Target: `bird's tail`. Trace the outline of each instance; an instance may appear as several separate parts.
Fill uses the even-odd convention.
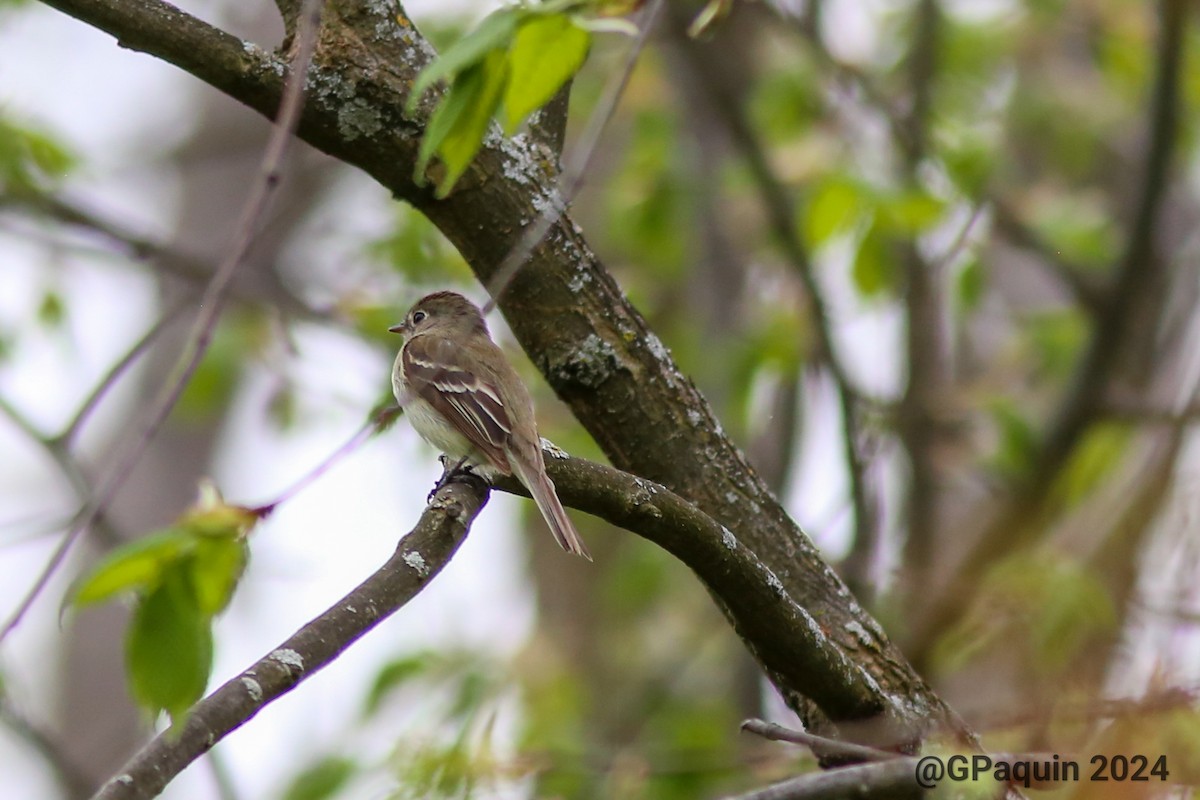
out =
[[[557,496],[554,485],[540,463],[537,467],[523,463],[524,459],[510,458],[510,464],[519,480],[525,485],[559,545],[569,553],[580,556],[591,562],[590,553],[570,520]]]

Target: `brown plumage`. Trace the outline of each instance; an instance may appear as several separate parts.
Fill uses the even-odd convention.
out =
[[[424,297],[409,310],[404,322],[388,330],[407,336],[393,368],[393,389],[410,422],[421,436],[452,459],[466,459],[472,466],[492,469],[503,475],[514,475],[527,488],[559,544],[569,552],[591,559],[590,555],[558,499],[552,481],[547,477],[530,394],[500,349],[492,341],[479,308],[458,293],[442,291]]]

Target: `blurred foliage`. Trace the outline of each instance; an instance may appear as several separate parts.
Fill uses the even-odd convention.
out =
[[[15,196],[37,195],[57,187],[76,165],[77,159],[53,134],[43,129],[14,120],[0,113],[0,194]]]
[[[262,355],[272,340],[273,334],[269,319],[266,315],[232,309],[223,316],[201,361],[179,399],[174,413],[184,422],[203,423],[227,408],[237,386],[239,375],[247,360]]]
[[[1030,677],[1062,676],[1096,634],[1110,631],[1117,622],[1116,610],[1105,586],[1099,578],[1076,560],[1056,552],[1041,551],[1010,556],[990,569],[961,624],[947,633],[937,645],[934,660],[941,672],[960,671],[971,660],[983,657],[992,647],[1018,653]]]
[[[346,786],[359,770],[360,766],[356,761],[340,756],[331,755],[323,758],[299,772],[282,795],[282,800],[327,800],[338,796],[339,792]]]

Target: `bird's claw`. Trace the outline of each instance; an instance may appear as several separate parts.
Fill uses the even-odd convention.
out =
[[[427,504],[431,502],[439,491],[455,479],[460,477],[479,478],[472,471],[470,465],[466,463],[465,457],[459,459],[451,466],[447,466],[448,459],[443,455],[440,459],[444,467],[443,473],[433,488],[427,496]]]

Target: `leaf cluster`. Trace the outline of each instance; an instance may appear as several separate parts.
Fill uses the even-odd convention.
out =
[[[121,595],[134,596],[133,614],[126,634],[126,677],[133,697],[153,715],[166,710],[177,722],[203,692],[210,677],[213,653],[212,620],[228,605],[249,558],[246,537],[259,517],[254,510],[226,504],[214,490],[205,490],[199,503],[169,527],[114,550],[77,583],[68,602],[80,608],[107,602]]]
[[[486,17],[475,30],[458,41],[418,76],[409,99],[410,114],[428,90],[443,80],[449,86],[431,117],[421,144],[416,169],[416,181],[423,182],[431,159],[436,155],[444,168],[437,181],[437,196],[447,196],[479,150],[494,116],[498,118],[506,135],[513,135],[528,116],[545,104],[581,69],[591,46],[591,35],[572,11],[577,4],[561,2],[499,9]]]

